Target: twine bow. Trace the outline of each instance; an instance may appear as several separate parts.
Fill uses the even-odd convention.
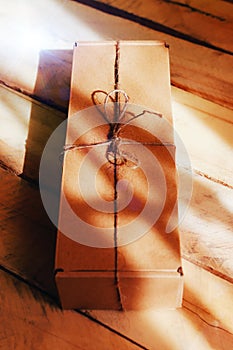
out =
[[[106,159],[112,164],[117,165],[126,165],[131,168],[135,169],[139,167],[140,163],[139,159],[133,154],[122,150],[122,145],[128,145],[136,142],[128,140],[123,140],[119,135],[123,128],[127,125],[133,120],[147,113],[154,114],[161,118],[162,114],[156,112],[152,112],[147,110],[143,110],[140,114],[136,115],[128,111],[127,110],[128,103],[129,97],[124,90],[119,89],[115,89],[107,93],[105,91],[99,90],[94,91],[92,95],[92,100],[98,109],[99,112],[102,116],[109,126],[109,130],[106,141],[96,143],[88,144],[80,144],[64,145],[64,152],[72,150],[79,149],[90,148],[94,146],[100,146],[107,145],[106,155]],[[98,108],[99,102],[96,98],[96,94],[100,92],[105,94],[104,107],[103,111]],[[125,121],[124,120],[126,113],[132,117]],[[121,94],[124,98],[124,102],[122,103],[119,102]],[[113,111],[109,112],[109,107],[113,107]],[[108,104],[110,99],[113,105]]]

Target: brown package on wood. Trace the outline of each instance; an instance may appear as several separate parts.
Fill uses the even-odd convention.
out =
[[[136,42],[120,41],[121,42],[78,43],[74,49],[70,102],[63,171],[56,256],[56,281],[62,306],[66,308],[111,309],[175,308],[181,306],[183,283],[180,254],[179,235],[177,227],[177,194],[175,156],[172,126],[168,50],[164,43],[147,41]]]

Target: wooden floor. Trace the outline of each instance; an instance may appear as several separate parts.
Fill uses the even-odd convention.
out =
[[[0,182],[1,186],[0,209],[0,349],[105,349],[206,350],[213,349],[228,350],[233,348],[233,204],[232,161],[233,157],[232,66],[232,3],[215,0],[205,5],[200,0],[182,1],[148,1],[146,7],[142,1],[129,2],[117,1],[66,1],[54,0],[35,2],[24,0],[21,5],[11,2],[4,5],[0,25],[1,32],[0,73]],[[62,311],[59,305],[53,274],[56,230],[49,220],[42,205],[37,184],[40,158],[48,137],[67,115],[72,53],[72,46],[75,40],[97,40],[116,39],[165,39],[170,45],[173,111],[176,130],[181,137],[189,154],[193,169],[193,191],[189,208],[180,226],[185,284],[183,308],[178,310],[153,310],[124,312],[88,310]],[[206,22],[206,32],[200,29]],[[39,42],[44,32],[44,42]]]

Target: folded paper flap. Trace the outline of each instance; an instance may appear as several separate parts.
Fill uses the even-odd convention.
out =
[[[77,299],[80,308],[115,309],[138,310],[168,308],[176,308],[182,306],[182,301],[183,279],[177,272],[165,273],[155,272],[151,273],[146,272],[123,272],[119,271],[118,287],[120,292],[120,300],[118,297],[114,281],[114,272],[90,272],[92,271],[82,272],[58,272],[56,276],[56,281],[59,288],[60,295],[62,295],[62,304],[64,308],[77,308]]]
[[[63,308],[72,308],[77,309],[77,305],[82,309],[120,309],[121,307],[114,281],[115,281],[115,272],[109,272],[94,273],[88,272],[89,273],[66,272],[58,272],[55,277],[57,285],[59,290],[59,294],[61,297],[61,301]]]
[[[183,278],[177,274],[175,275],[158,275],[151,277],[148,275],[147,277],[143,277],[143,275],[135,276],[119,272],[119,288],[121,296],[121,304],[123,309],[130,310],[140,310],[151,309],[149,310],[164,308],[174,308],[181,307],[182,305]]]
[[[130,271],[121,271],[119,268],[118,273],[121,278],[140,278],[138,279],[144,278],[142,279],[147,278],[152,279],[157,278],[161,279],[166,278],[181,278],[181,277],[180,273],[176,270],[156,270],[150,271],[146,270]]]
[[[56,275],[57,278],[67,278],[71,277],[71,278],[75,276],[81,278],[98,278],[107,278],[114,279],[114,270],[110,271],[100,271],[96,270],[92,271],[88,270],[83,271],[81,270],[76,270],[72,271],[63,271],[65,272],[58,271]]]
[[[147,279],[152,279],[175,278],[183,278],[177,270],[156,270],[150,271],[146,270],[134,271],[124,271],[118,270],[119,275],[123,278],[136,278],[140,279],[143,278]],[[113,278],[114,276],[114,271],[103,271],[105,270],[100,271],[96,270],[92,271],[88,270],[75,270],[71,271],[57,271],[56,276],[57,277],[67,278],[75,276],[81,278]]]

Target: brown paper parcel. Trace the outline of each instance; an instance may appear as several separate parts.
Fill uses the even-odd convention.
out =
[[[168,56],[168,48],[161,42],[108,42],[104,43],[78,43],[74,50],[70,105],[66,140],[67,150],[64,157],[58,233],[56,253],[56,281],[63,308],[118,309],[172,308],[181,306],[183,283],[180,255],[179,236],[177,225],[177,193],[175,155],[175,147],[173,143]],[[118,132],[113,131],[118,123]],[[130,101],[125,101],[125,95],[129,97]]]

